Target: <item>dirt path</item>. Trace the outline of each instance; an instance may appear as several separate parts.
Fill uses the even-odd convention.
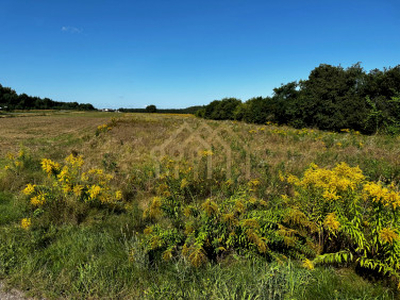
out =
[[[0,282],[0,299],[3,300],[10,300],[31,299],[33,298],[26,298],[22,292],[17,290],[13,289],[9,291],[4,291],[5,286],[4,283]]]

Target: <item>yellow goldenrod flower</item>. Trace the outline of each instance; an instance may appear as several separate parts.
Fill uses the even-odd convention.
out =
[[[389,188],[383,187],[380,183],[368,182],[364,184],[363,189],[363,196],[364,200],[371,198],[373,202],[380,202],[386,206],[391,205],[395,209],[400,206],[400,197],[399,193],[393,190],[389,190]]]
[[[67,184],[64,184],[62,187],[62,189],[64,193],[65,194],[69,194],[72,190],[71,185]]]
[[[324,221],[324,226],[330,230],[335,231],[337,231],[338,230],[340,226],[340,222],[338,221],[337,221],[335,213],[329,213],[326,217]]]
[[[45,194],[41,193],[36,196],[35,196],[30,199],[30,203],[34,206],[40,206],[44,204],[46,200]]]
[[[111,130],[111,126],[110,128],[107,124],[102,124],[104,125],[100,125],[97,127],[97,131],[100,132],[104,132],[110,130]]]
[[[6,156],[8,160],[14,160],[15,158],[14,154],[10,153],[6,153],[8,154]]]
[[[28,183],[26,187],[23,191],[24,194],[29,196],[30,195],[33,193],[34,193],[36,185],[29,184]]]
[[[54,162],[49,159],[43,159],[41,163],[42,167],[42,168],[48,175],[49,176],[54,173],[59,171],[60,167],[60,165],[59,164]]]
[[[297,185],[299,182],[299,177],[298,179],[295,175],[289,174],[287,177],[287,181],[288,183]]]
[[[30,228],[29,227],[31,226],[31,218],[23,218],[21,221],[21,227],[26,230]]]
[[[334,190],[326,190],[324,191],[322,196],[327,200],[337,200],[341,197],[339,196],[338,196]]]
[[[78,197],[80,197],[82,193],[83,187],[84,189],[83,185],[75,185],[73,188],[73,193]]]
[[[393,244],[394,241],[398,241],[399,240],[399,236],[393,229],[389,228],[383,228],[379,233],[379,240],[380,238],[381,242],[386,243]]]
[[[314,266],[313,262],[308,259],[304,259],[306,260],[303,260],[303,264],[302,264],[304,268],[311,270],[315,269],[314,268]]]
[[[94,199],[96,199],[101,192],[101,187],[97,185],[93,185],[91,186],[90,186],[88,190],[89,196],[89,198],[93,200]]]
[[[81,181],[85,181],[84,182],[89,180],[89,178],[87,174],[88,173],[82,173],[81,177]]]
[[[118,191],[115,192],[115,196],[116,200],[121,200],[122,198],[122,192],[118,190]]]
[[[92,175],[96,174],[99,175],[103,175],[104,171],[101,169],[90,169],[88,173]]]
[[[286,181],[285,180],[285,178],[281,171],[279,171],[278,176],[279,176],[279,180],[282,182]]]
[[[64,160],[74,168],[80,169],[84,163],[83,157],[81,155],[77,156],[75,156],[72,154],[71,154]]]
[[[67,182],[71,180],[69,172],[69,170],[68,166],[64,166],[61,170],[61,171],[57,176],[58,180],[61,182]]]

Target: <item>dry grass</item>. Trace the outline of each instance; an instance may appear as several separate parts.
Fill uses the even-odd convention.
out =
[[[97,126],[110,120],[110,114],[87,114],[76,112],[78,113],[58,114],[50,114],[45,116],[39,115],[22,115],[17,117],[7,118],[0,118],[0,156],[4,156],[6,152],[15,151],[22,145],[29,148],[33,146],[37,146],[38,142],[45,142],[55,138],[59,138],[64,136],[71,135],[80,137],[87,133],[95,131]]]

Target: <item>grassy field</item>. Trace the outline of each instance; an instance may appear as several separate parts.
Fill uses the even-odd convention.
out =
[[[334,133],[308,129],[301,130],[269,124],[261,126],[235,122],[206,121],[189,115],[58,112],[38,113],[0,117],[0,278],[32,295],[50,298],[133,299],[395,299],[399,297],[398,291],[400,258],[399,220],[400,138],[395,136],[365,136],[350,130]]]

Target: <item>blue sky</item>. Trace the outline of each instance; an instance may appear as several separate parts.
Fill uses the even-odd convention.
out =
[[[0,84],[11,87],[18,92],[34,96],[48,97],[58,101],[76,101],[82,103],[91,103],[96,107],[144,107],[152,103],[161,108],[181,108],[193,105],[206,104],[213,100],[228,97],[235,97],[245,100],[255,96],[268,96],[272,94],[272,89],[290,81],[307,78],[311,70],[323,63],[347,67],[360,61],[366,71],[376,68],[393,67],[400,64],[400,1],[396,0],[334,0],[283,0],[279,1],[237,0],[146,0],[117,1],[101,0],[60,1],[56,0],[0,0]]]

